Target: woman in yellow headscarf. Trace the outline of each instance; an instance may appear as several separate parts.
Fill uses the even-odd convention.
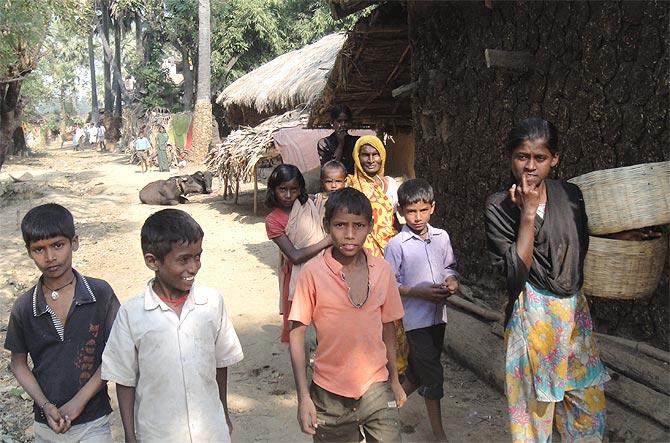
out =
[[[392,237],[397,234],[395,219],[395,208],[397,204],[397,186],[393,178],[384,176],[384,168],[386,157],[386,150],[380,139],[370,134],[359,138],[355,145],[353,152],[353,159],[355,167],[354,174],[347,177],[348,185],[364,193],[370,201],[372,207],[373,225],[371,233],[367,236],[364,246],[373,256],[383,257],[384,249]],[[407,367],[407,359],[409,351],[402,320],[395,321],[396,335],[396,365],[399,374],[403,374]]]
[[[384,249],[391,238],[397,234],[394,215],[397,202],[397,186],[393,177],[384,177],[384,168],[386,157],[386,150],[380,139],[370,134],[359,138],[355,145],[353,152],[353,159],[355,167],[354,175],[348,175],[348,185],[364,193],[371,202],[373,213],[373,228],[364,245],[373,255],[383,257]]]

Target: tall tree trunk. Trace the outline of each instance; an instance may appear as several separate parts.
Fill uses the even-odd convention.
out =
[[[179,48],[181,54],[182,62],[183,86],[183,97],[182,102],[184,111],[186,112],[190,111],[193,104],[194,88],[194,81],[193,72],[191,71],[189,59],[189,51],[185,47],[180,45]]]
[[[60,88],[59,101],[59,129],[61,142],[60,147],[62,148],[65,141],[67,137],[66,112],[65,105],[65,84],[61,84]]]
[[[109,44],[108,40],[105,38],[103,34],[100,34],[100,38],[103,48],[103,54],[106,58],[115,74],[114,78],[120,80],[116,82],[115,87],[119,89],[124,100],[129,101],[129,97],[125,88],[124,82],[122,81],[120,67],[115,61],[115,57],[112,49]]]
[[[95,70],[95,63],[93,41],[93,30],[88,35],[88,46],[89,64],[91,80],[91,112],[92,120],[96,125],[98,121],[99,112],[98,107],[97,88]]]
[[[135,12],[134,23],[135,21],[135,39],[136,53],[139,60],[144,60],[144,51],[142,33],[142,18],[140,12]]]
[[[210,12],[210,4],[209,0],[199,0],[198,16],[199,20],[197,91],[197,96],[194,110],[193,133],[193,152],[196,159],[202,162],[207,154],[212,136],[212,116],[211,93],[211,68],[210,64],[211,54],[211,35]]]
[[[121,42],[122,38],[121,33],[121,18],[117,16],[117,17],[114,21],[114,29],[115,51],[113,76],[114,78],[113,86],[115,99],[112,125],[111,126],[106,133],[106,139],[116,142],[120,139],[120,134],[122,107],[122,98],[121,85],[123,81],[121,73]]]
[[[108,129],[111,125],[112,115],[114,104],[114,99],[112,90],[110,62],[114,62],[103,55],[104,93],[104,124]],[[111,19],[110,21],[109,2],[106,0],[101,1],[102,17],[102,33],[105,39],[109,42]]]
[[[0,171],[7,155],[6,154],[14,151],[14,145],[13,140],[14,132],[19,124],[19,96],[23,79],[19,79],[8,83],[0,83]]]
[[[115,97],[114,114],[115,117],[120,117],[122,110],[122,102],[121,85],[123,81],[121,74],[121,46],[122,40],[121,25],[121,19],[117,18],[114,22],[115,53],[115,60],[116,68],[113,73],[114,77],[114,93]]]

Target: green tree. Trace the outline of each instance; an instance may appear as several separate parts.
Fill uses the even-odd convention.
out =
[[[43,44],[49,32],[49,25],[56,19],[75,24],[82,11],[88,11],[85,0],[0,0],[0,61],[0,169],[3,165],[7,153],[14,149],[13,138],[14,131],[19,129],[21,118],[21,89],[24,81],[36,67],[40,58],[43,54]]]

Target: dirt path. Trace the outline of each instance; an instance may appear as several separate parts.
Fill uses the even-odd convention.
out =
[[[152,274],[143,264],[138,232],[145,217],[161,208],[138,204],[137,191],[149,181],[168,177],[168,173],[151,172],[142,174],[121,155],[53,149],[39,152],[32,158],[10,161],[0,175],[0,236],[4,258],[0,273],[0,340],[3,344],[10,309],[14,299],[33,284],[39,275],[21,241],[19,223],[26,211],[37,204],[56,202],[67,206],[74,214],[81,245],[74,257],[75,267],[83,273],[108,280],[122,302],[138,293]],[[234,424],[233,441],[306,442],[311,440],[300,433],[295,418],[296,402],[287,348],[279,343],[280,318],[277,314],[276,247],[266,238],[262,214],[252,216],[250,193],[242,194],[239,207],[222,200],[215,181],[215,192],[207,196],[198,196],[179,208],[189,212],[205,230],[203,266],[198,276],[199,281],[222,291],[245,353],[245,360],[231,369],[229,381],[229,403]],[[503,397],[452,360],[445,358],[446,395],[442,405],[450,441],[508,441]],[[0,355],[0,441],[27,441],[31,432],[31,402],[18,397],[17,384],[8,368],[9,355],[4,349]],[[413,395],[401,412],[405,441],[427,441],[430,435],[421,398]],[[123,438],[117,411],[112,419],[115,440]],[[27,171],[33,177],[22,183],[13,183],[9,175],[20,178]],[[189,167],[184,172],[193,172],[196,167]]]

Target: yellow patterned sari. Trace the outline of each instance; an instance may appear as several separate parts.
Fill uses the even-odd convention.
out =
[[[384,249],[392,237],[396,235],[397,231],[394,225],[394,206],[386,191],[388,184],[387,179],[393,179],[384,177],[384,168],[386,157],[386,150],[380,139],[370,134],[359,138],[353,150],[353,159],[355,167],[354,174],[347,177],[348,186],[355,188],[367,196],[372,206],[373,224],[372,231],[367,237],[363,246],[375,256],[383,257]],[[409,348],[406,338],[402,320],[394,321],[396,333],[396,363],[398,374],[403,374],[407,368]],[[365,145],[370,145],[378,151],[381,159],[381,166],[376,177],[371,177],[363,170],[359,157],[360,149]],[[380,185],[379,180],[385,185]]]

